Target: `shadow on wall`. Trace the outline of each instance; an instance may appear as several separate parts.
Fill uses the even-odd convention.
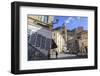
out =
[[[35,28],[36,31],[31,31],[35,29],[29,29],[28,30],[28,61],[33,60],[42,60],[49,59],[50,58],[50,54],[48,53],[50,53],[50,49],[55,48],[57,48],[57,46],[55,42],[54,42],[52,38],[52,34],[51,31],[45,28],[41,28],[37,30]]]

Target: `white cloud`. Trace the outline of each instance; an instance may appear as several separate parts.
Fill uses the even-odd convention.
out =
[[[74,17],[69,17],[65,22],[66,24],[70,22],[73,18]]]

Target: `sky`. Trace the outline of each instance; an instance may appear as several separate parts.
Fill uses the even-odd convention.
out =
[[[55,24],[53,24],[53,28],[58,28],[56,27],[62,26],[63,23],[67,29],[71,30],[78,27],[78,26],[82,26],[84,29],[85,30],[89,29],[88,28],[88,17],[76,16],[54,16],[54,20],[53,21],[55,22],[57,18],[58,20],[59,21]]]

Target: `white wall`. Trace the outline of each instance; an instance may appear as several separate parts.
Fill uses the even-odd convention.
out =
[[[0,76],[14,76],[14,75],[10,73],[10,59],[11,53],[10,55],[11,51],[11,47],[10,49],[11,45],[11,38],[10,40],[11,32],[10,34],[11,26],[11,8],[10,3],[14,1],[12,0],[1,0],[0,5],[0,24],[1,28],[0,29],[0,36],[1,34],[0,39]],[[82,5],[98,6],[98,8],[99,14],[100,12],[100,0],[20,0],[23,1],[38,2],[51,3],[66,4]],[[34,74],[35,75],[33,76],[56,76],[54,75],[59,76],[71,76],[75,75],[75,76],[77,75],[78,76],[82,75],[80,76],[85,76],[90,75],[88,76],[94,75],[92,76],[96,75],[94,76],[99,76],[100,72],[100,68],[97,70],[93,70],[77,71],[69,71],[71,72],[67,71],[63,72],[47,73]],[[33,75],[33,74],[27,74],[24,76],[29,76]],[[100,20],[100,14],[98,16],[98,20]],[[99,38],[98,42],[100,42],[100,35],[99,36],[98,40]],[[99,68],[100,66],[100,59],[97,59],[99,60]],[[99,55],[98,57],[100,58],[100,51],[99,51]],[[100,24],[99,22],[98,26]],[[100,26],[97,27],[100,28]],[[100,47],[99,49],[97,50],[100,50]],[[100,29],[99,32],[100,33]],[[21,76],[23,76],[22,74]]]

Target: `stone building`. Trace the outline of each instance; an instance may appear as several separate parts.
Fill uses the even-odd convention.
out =
[[[87,31],[82,31],[84,32],[80,32],[79,35],[80,35],[78,41],[79,39],[79,50],[80,50],[78,54],[79,55],[87,55],[88,51],[88,36]]]
[[[46,16],[48,15],[43,16],[39,15],[41,16],[30,15],[29,14],[27,19],[29,20],[27,20],[29,25],[30,23],[32,26],[33,23],[41,25],[49,26],[50,29],[52,29],[53,16]]]
[[[55,30],[53,30],[52,33],[52,37],[56,44],[57,44],[57,48],[53,49],[56,51],[59,53],[60,53],[64,50],[64,46],[65,42],[63,37],[59,31]]]
[[[84,27],[79,27],[70,32],[74,32],[73,35],[74,36],[68,36],[69,38],[67,42],[67,46],[69,51],[71,52],[69,53],[74,53],[78,55],[87,55],[88,49],[88,35],[87,31],[82,28]]]
[[[34,60],[41,59],[39,60],[44,59],[48,59],[49,58],[49,54],[50,50],[52,47],[51,43],[52,41],[52,35],[51,31],[52,25],[51,26],[53,18],[52,16],[40,16],[28,15],[27,20],[27,22],[28,26],[27,24],[28,28],[27,27],[28,31],[27,29],[28,37],[28,60]]]
[[[67,30],[63,24],[62,26],[58,27],[54,29],[53,29],[52,33],[52,37],[57,45],[56,51],[59,53],[66,51],[67,46],[66,41],[67,43]]]

